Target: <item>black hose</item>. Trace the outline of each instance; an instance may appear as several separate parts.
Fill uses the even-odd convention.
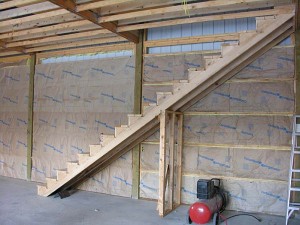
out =
[[[240,213],[242,214],[238,214],[227,217],[226,220],[228,220],[235,217],[240,216],[249,216],[255,218],[257,221],[262,222],[262,219],[255,216],[251,214],[245,213]],[[223,219],[222,223],[224,221]]]

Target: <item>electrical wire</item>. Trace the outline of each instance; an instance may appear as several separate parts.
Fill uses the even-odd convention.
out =
[[[228,220],[235,217],[240,216],[249,216],[255,218],[257,221],[262,222],[262,219],[255,216],[251,214],[245,213],[240,213],[242,214],[238,214],[227,217],[226,220]],[[221,221],[224,222],[224,221],[225,220]]]
[[[220,218],[224,221],[221,222],[224,222],[225,220],[225,224],[228,225],[227,218],[223,215],[219,214]]]

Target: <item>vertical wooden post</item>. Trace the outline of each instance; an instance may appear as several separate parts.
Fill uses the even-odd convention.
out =
[[[32,163],[32,159],[33,139],[33,110],[34,104],[33,106],[34,98],[34,76],[35,72],[36,56],[34,53],[30,58],[30,71],[29,84],[28,103],[28,118],[27,137],[27,179],[30,180],[31,180]]]
[[[134,98],[134,108],[133,112],[136,114],[140,114],[141,112],[142,90],[142,82],[143,60],[143,32],[141,31],[139,35],[139,42],[135,47],[135,77]],[[135,146],[132,151],[132,198],[136,199],[140,198],[139,197],[140,188],[139,190],[140,181],[140,152],[141,146],[140,144],[136,146]]]
[[[299,1],[296,1],[296,8],[295,27],[295,83],[296,81],[295,89],[296,87],[295,94],[295,105],[296,109],[295,110],[295,114],[298,115],[300,114],[300,16],[299,14],[300,10],[300,6]],[[293,198],[295,202],[300,202],[300,196],[298,192],[292,192],[292,198]],[[299,157],[295,157],[294,162],[294,164],[298,166],[299,168],[300,162]],[[300,177],[299,175],[294,175],[294,179],[295,178],[299,179]],[[295,186],[300,187],[299,182],[298,182],[294,184]],[[298,141],[299,141],[298,137],[296,137]]]
[[[181,203],[181,194],[182,176],[182,158],[183,140],[183,115],[182,113],[177,115],[178,122],[177,125],[178,132],[177,134],[177,138],[176,165],[176,184],[174,192],[175,194],[174,199],[175,203],[175,207],[179,206]]]
[[[170,122],[169,121],[170,126],[169,135],[169,166],[170,170],[169,185],[169,190],[168,195],[169,193],[168,200],[168,209],[171,210],[173,209],[174,183],[174,160],[175,142],[175,121],[176,117],[174,112],[173,112],[169,115],[171,115]]]
[[[162,218],[164,216],[165,208],[165,193],[166,181],[165,177],[166,171],[166,129],[167,117],[167,113],[163,110],[160,115],[160,141],[159,160],[159,188],[158,207],[159,214]]]

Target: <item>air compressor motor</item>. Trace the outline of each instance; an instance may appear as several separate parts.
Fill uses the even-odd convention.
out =
[[[189,207],[187,218],[187,222],[190,224],[194,223],[199,224],[207,224],[211,220],[213,220],[213,225],[219,225],[219,214],[224,211],[227,203],[227,199],[223,189],[221,187],[221,180],[214,178],[210,180],[201,179],[197,181],[197,198],[200,199]]]

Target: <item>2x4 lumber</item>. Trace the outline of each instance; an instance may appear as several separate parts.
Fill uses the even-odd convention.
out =
[[[84,54],[89,53],[108,52],[114,51],[127,50],[133,50],[134,46],[134,45],[130,43],[126,43],[124,44],[119,44],[91,47],[87,47],[74,49],[68,50],[62,50],[54,51],[43,53],[38,53],[37,55],[38,59],[53,57],[71,55]]]
[[[28,118],[27,137],[27,179],[30,180],[31,180],[32,165],[32,159],[33,139],[33,112],[34,92],[34,79],[36,60],[36,55],[34,54],[32,54],[30,58],[30,67],[29,84],[28,103]]]
[[[105,0],[103,1],[99,1],[87,3],[79,5],[77,5],[76,10],[78,12],[79,12],[92,9],[100,8],[114,5],[124,3],[133,2],[137,0]]]
[[[223,34],[207,35],[190,37],[178,38],[165,39],[157,40],[146,41],[144,45],[149,48],[149,47],[168,46],[186,44],[190,44],[207,42],[226,41],[231,41],[238,40],[239,38],[239,34],[237,33],[226,33],[228,34]]]
[[[169,164],[170,174],[168,188],[169,189],[168,194],[168,209],[172,210],[173,209],[174,199],[174,178],[175,170],[174,166],[175,144],[175,132],[176,114],[174,113],[172,113],[168,116],[170,116],[169,125]]]
[[[28,40],[13,42],[7,43],[6,46],[9,47],[25,46],[30,45],[45,43],[50,43],[56,41],[71,40],[76,38],[95,37],[99,36],[100,37],[99,35],[104,34],[110,33],[110,32],[104,29],[97,29],[99,30],[95,30],[87,32],[79,32],[79,33],[63,35],[59,36],[48,37],[39,39],[32,40]]]
[[[49,45],[37,47],[29,48],[25,51],[28,53],[33,52],[38,52],[51,50],[68,48],[86,46],[91,45],[102,44],[106,44],[114,42],[128,41],[125,38],[121,37],[109,37],[107,38],[101,38],[89,40],[79,41],[65,43],[59,44]]]
[[[6,52],[14,51],[19,52],[25,52],[25,49],[21,47],[10,47],[6,45],[8,44],[0,40],[0,47],[4,48],[2,49],[0,49],[0,52],[3,52],[1,53]]]
[[[34,21],[48,18],[55,17],[65,14],[69,14],[69,12],[67,10],[63,9],[57,9],[59,10],[55,10],[48,12],[40,13],[40,14],[23,17],[19,18],[2,21],[0,23],[0,27],[4,27],[10,25],[22,24],[22,23]]]
[[[0,63],[7,63],[18,62],[22,60],[25,60],[30,59],[30,55],[22,55],[18,56],[13,56],[0,58]]]
[[[143,35],[143,31],[140,31],[139,38],[140,39],[138,44],[135,44],[135,74],[134,95],[134,108],[133,110],[134,114],[140,114],[141,112],[142,87],[143,62],[143,41],[144,37]],[[139,189],[140,183],[140,152],[141,146],[140,144],[136,146],[135,146],[132,151],[132,163],[133,161],[132,170],[132,197],[136,199],[138,199],[139,198],[140,188]]]
[[[133,11],[150,8],[160,7],[170,5],[181,4],[182,2],[182,0],[153,0],[149,1],[141,0],[134,0],[136,1],[128,2],[125,4],[119,4],[103,7],[101,7],[100,11],[100,15],[103,16],[109,14],[115,14],[128,11]],[[188,2],[195,1],[193,0],[185,0]]]
[[[43,27],[56,24],[74,21],[78,21],[78,20],[82,19],[82,18],[76,15],[69,13],[58,16],[54,16],[49,19],[50,18],[39,19],[22,23],[18,23],[18,26],[15,25],[17,24],[11,24],[0,28],[1,32],[1,33],[5,33],[19,31],[36,27]]]
[[[41,2],[41,0],[12,0],[10,1],[2,2],[0,5],[0,10],[2,10],[10,8],[19,6],[26,5],[34,3]]]
[[[17,37],[22,36],[27,36],[40,33],[40,34],[44,36],[48,36],[47,32],[51,32],[51,34],[55,31],[63,30],[73,28],[90,25],[92,24],[90,21],[82,20],[79,21],[69,22],[53,25],[42,27],[29,29],[17,31],[14,31],[6,33],[0,34],[0,39],[4,39]]]
[[[160,133],[159,162],[159,187],[158,206],[159,216],[163,217],[165,213],[165,191],[166,181],[165,177],[166,171],[166,130],[167,116],[168,116],[165,111],[161,111],[160,116]]]
[[[182,176],[182,159],[183,141],[183,114],[176,115],[177,117],[177,130],[178,128],[177,138],[176,165],[176,184],[174,196],[174,202],[176,205],[180,205],[181,203],[181,194]]]
[[[295,76],[295,80],[296,84],[295,89],[296,96],[295,94],[296,106],[295,112],[297,116],[298,115],[300,114],[300,79],[300,61],[299,63],[300,57],[300,6],[299,1],[296,1],[296,8],[295,27]],[[297,192],[293,192],[291,198],[294,202],[299,202],[300,200],[300,194]],[[300,162],[299,157],[295,157],[294,162],[295,167],[299,168],[300,164]],[[294,173],[293,179],[294,178],[299,178],[299,175]]]
[[[138,43],[138,37],[132,33],[126,31],[124,32],[118,32],[117,29],[117,25],[113,23],[100,23],[99,24],[97,15],[93,12],[88,10],[79,12],[76,11],[76,3],[72,0],[48,0],[51,2],[67,10],[68,11],[73,13],[102,27],[125,38],[130,41],[136,43]]]
[[[41,2],[43,3],[39,3],[31,5],[21,7],[3,11],[0,14],[0,20],[3,20],[11,18],[16,17],[27,15],[35,13],[39,13],[45,11],[56,9],[59,7],[49,2]]]
[[[255,17],[273,15],[283,14],[288,12],[292,7],[293,6],[289,7],[277,7],[273,9],[263,10],[253,11],[249,12],[231,13],[229,14],[215,15],[196,17],[180,19],[174,19],[165,21],[155,22],[146,23],[133,25],[123,26],[118,27],[117,31],[122,32],[141,29],[146,29],[158,27],[171,26],[183,24],[189,24],[201,22],[206,22],[210,21],[223,20],[233,19],[244,18]]]
[[[246,0],[242,1],[238,0],[229,0],[225,1],[221,0],[217,0],[213,1],[209,1],[196,3],[186,4],[184,7],[183,5],[163,7],[155,9],[141,10],[135,12],[123,13],[124,14],[109,15],[100,17],[98,21],[101,23],[106,22],[116,21],[120,20],[129,19],[140,17],[150,16],[155,17],[155,16],[163,14],[163,15],[172,13],[181,12],[185,10],[192,10],[201,9],[202,13],[213,8],[217,8],[222,9],[222,7],[230,6],[231,11],[232,9],[233,11],[235,7],[245,4],[243,5],[248,5],[251,3],[259,3],[261,4],[263,2],[269,6],[269,7],[274,5],[274,1],[270,0],[265,1],[259,0]]]

